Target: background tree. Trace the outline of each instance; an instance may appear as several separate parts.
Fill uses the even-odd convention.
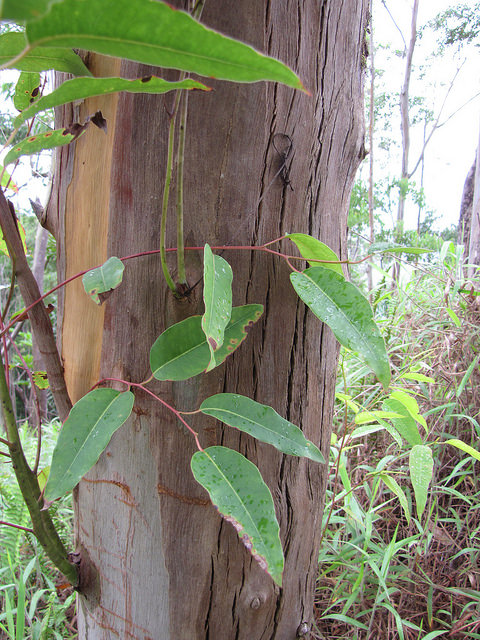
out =
[[[80,638],[178,638],[292,638],[307,633],[311,617],[326,469],[297,459],[288,460],[247,437],[221,431],[203,418],[193,424],[208,444],[225,443],[247,454],[259,467],[274,496],[287,560],[283,588],[280,592],[238,541],[237,533],[215,514],[203,490],[194,481],[187,463],[194,445],[174,420],[145,397],[138,397],[133,418],[117,433],[97,465],[76,490],[77,536],[84,571],[79,623]],[[345,219],[354,173],[363,154],[362,84],[367,2],[313,1],[267,5],[250,0],[230,5],[213,0],[206,5],[203,22],[247,42],[291,65],[311,92],[311,97],[280,86],[211,83],[216,90],[207,96],[191,95],[186,153],[185,202],[187,244],[259,244],[293,230],[311,233],[345,256]],[[94,131],[60,153],[47,223],[56,234],[62,278],[103,261],[109,255],[124,255],[159,247],[159,222],[171,99],[122,95],[90,100],[63,114],[64,121],[80,120],[100,109],[108,122],[108,135]],[[266,306],[263,320],[252,332],[250,343],[223,368],[188,382],[150,386],[183,410],[194,410],[205,396],[223,390],[241,392],[273,405],[287,418],[302,425],[305,435],[328,450],[337,354],[334,336],[309,315],[289,287],[286,268],[257,254],[228,252],[235,275],[234,303],[261,302]],[[75,402],[103,375],[142,380],[147,374],[148,351],[154,339],[166,327],[201,308],[201,255],[187,252],[188,295],[177,301],[164,287],[158,258],[143,258],[130,265],[123,284],[100,309],[86,303],[79,284],[68,287],[61,302],[63,319],[59,332],[69,392]],[[142,77],[153,70],[93,55],[86,61],[95,75]],[[289,184],[277,177],[269,190],[268,186],[284,159],[272,143],[276,133],[291,140]],[[171,245],[175,246],[174,230],[169,230]]]

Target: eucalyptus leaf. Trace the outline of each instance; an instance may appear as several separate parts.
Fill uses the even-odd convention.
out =
[[[384,340],[373,318],[373,312],[369,303],[356,286],[347,281],[339,274],[319,266],[306,269],[303,273],[293,272],[290,276],[292,284],[300,298],[319,318],[331,328],[337,339],[344,346],[359,353],[374,372],[385,389],[389,386],[391,376],[389,363]]]
[[[40,112],[53,107],[94,96],[105,95],[122,91],[131,93],[163,94],[169,91],[181,89],[199,89],[209,91],[208,87],[192,79],[188,79],[178,82],[170,82],[158,77],[149,76],[141,79],[131,80],[114,77],[97,78],[89,77],[75,78],[64,82],[55,90],[49,94],[42,97],[19,115],[14,122],[15,127],[19,127],[23,122]]]
[[[379,243],[374,243],[369,246],[369,253],[404,253],[408,255],[419,255],[427,253],[431,253],[433,250],[425,248],[417,247],[409,247],[396,244],[392,244],[387,242],[377,242]]]
[[[425,508],[428,495],[428,490],[433,474],[433,461],[431,448],[425,445],[415,445],[410,452],[409,461],[410,476],[415,495],[417,515],[420,520]]]
[[[298,248],[303,258],[309,261],[310,266],[322,266],[338,273],[343,276],[342,268],[338,261],[338,256],[330,247],[319,240],[309,235],[300,233],[287,234],[288,239],[292,241]],[[329,261],[319,264],[318,260],[324,260]]]
[[[0,11],[0,19],[5,20],[10,20],[18,23],[30,20],[36,19],[45,14],[49,11],[51,5],[55,2],[59,2],[62,0],[3,0]]]
[[[71,143],[78,136],[68,133],[66,129],[59,129],[28,137],[11,147],[4,160],[4,167],[14,162],[20,157],[24,155],[31,155],[39,153],[40,151],[53,148]]]
[[[81,58],[67,46],[66,48],[50,47],[37,47],[30,51],[20,59],[13,64],[12,67],[21,71],[39,72],[49,70],[70,73],[77,76],[91,76],[91,73],[84,64]],[[26,38],[24,32],[10,32],[0,35],[0,65],[8,65],[9,61],[14,59],[26,48],[27,44]]]
[[[16,84],[14,97],[13,98],[13,102],[15,107],[18,111],[22,111],[30,106],[30,104],[37,99],[40,83],[40,76],[39,72],[22,72]],[[18,125],[14,124],[15,128],[18,128]]]
[[[169,327],[158,337],[150,351],[150,365],[155,378],[161,380],[185,380],[201,373],[206,369],[210,362],[210,351],[205,334],[201,327],[202,316],[192,316]],[[261,316],[263,312],[262,305],[252,304],[233,308],[230,321],[225,330],[224,343],[215,353],[215,360],[217,367],[232,353],[237,349],[247,336],[249,330]]]
[[[210,397],[203,401],[200,407],[202,413],[212,416],[228,425],[236,428],[247,433],[261,441],[272,445],[282,452],[286,454],[309,458],[320,463],[325,463],[325,459],[317,447],[307,439],[298,427],[280,416],[273,408],[259,403],[247,397],[238,394],[222,393]]]
[[[279,527],[276,517],[272,496],[257,467],[238,452],[221,446],[214,446],[195,453],[191,461],[191,466],[194,477],[208,492],[214,505],[225,519],[233,525],[242,542],[262,568],[270,574],[277,585],[281,586],[284,563],[283,553],[279,535]]]
[[[124,58],[154,66],[178,69],[192,72],[205,76],[240,82],[253,82],[263,80],[277,81],[299,89],[303,88],[299,79],[290,69],[277,60],[262,55],[249,46],[220,34],[203,26],[185,12],[173,8],[164,3],[151,0],[116,0],[112,2],[99,2],[95,0],[64,0],[52,7],[48,15],[28,24],[26,28],[28,42],[33,46],[53,46],[78,48],[120,58]]]
[[[123,279],[124,265],[119,258],[112,256],[101,266],[91,270],[84,274],[82,280],[86,293],[93,299],[96,304],[100,304],[105,300],[105,295],[119,286]]]
[[[231,266],[220,256],[214,255],[207,243],[204,248],[204,286],[203,295],[205,310],[201,323],[202,328],[206,336],[210,351],[210,361],[206,369],[207,372],[216,366],[215,353],[223,344],[225,329],[230,321],[232,309],[232,282],[233,276]]]
[[[61,430],[53,455],[50,471],[44,495],[47,502],[52,501],[64,495],[75,487],[82,477],[91,469],[107,446],[113,434],[128,418],[133,408],[134,396],[130,391],[122,392],[106,388],[100,388],[92,391],[79,400],[73,407]]]

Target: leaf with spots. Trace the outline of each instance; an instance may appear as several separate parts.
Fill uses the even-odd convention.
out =
[[[32,374],[32,378],[34,383],[39,389],[44,390],[49,388],[49,382],[47,374],[45,371],[33,371]]]
[[[233,275],[230,265],[220,256],[214,255],[207,243],[204,249],[204,286],[203,295],[205,310],[201,324],[203,330],[206,336],[210,351],[210,361],[206,369],[208,372],[216,366],[216,351],[223,345],[225,329],[231,319],[232,305],[232,283]]]
[[[185,380],[201,373],[206,369],[210,361],[210,351],[205,334],[201,327],[202,316],[192,316],[169,327],[157,339],[150,350],[150,364],[154,377],[159,380]],[[238,348],[247,336],[249,330],[261,316],[263,312],[263,306],[258,304],[251,304],[233,308],[230,321],[225,330],[223,345],[215,353],[215,362],[217,366],[223,363],[226,358]]]
[[[347,348],[359,353],[374,372],[385,389],[390,385],[391,375],[388,357],[384,340],[374,319],[372,309],[368,301],[356,286],[349,282],[341,275],[323,267],[318,266],[309,268],[301,273],[295,272],[290,275],[292,284],[299,296],[318,318],[330,327],[338,341]]]
[[[281,586],[284,563],[283,553],[279,533],[279,527],[275,512],[272,496],[257,467],[238,452],[225,447],[213,446],[194,454],[191,461],[191,466],[194,477],[208,492],[213,503],[225,520],[232,524],[242,542],[262,568],[270,574],[276,584]]]
[[[93,299],[96,304],[102,304],[108,296],[110,292],[120,285],[123,279],[124,265],[119,258],[112,256],[101,266],[89,271],[83,276],[82,280],[86,293]]]
[[[136,93],[163,94],[169,91],[180,89],[190,90],[197,89],[208,91],[209,88],[197,81],[191,79],[175,82],[166,81],[161,78],[151,76],[142,79],[132,80],[114,77],[95,78],[91,77],[74,78],[63,83],[56,89],[50,93],[42,97],[17,117],[14,124],[17,128],[26,120],[33,117],[36,113],[74,101],[81,100],[91,97],[121,92]]]
[[[15,88],[15,92],[13,100],[15,108],[19,111],[22,111],[26,109],[39,98],[40,76],[39,72],[22,72],[20,75]],[[17,124],[14,124],[15,128],[19,128]]]
[[[133,408],[134,396],[130,391],[122,392],[106,388],[100,388],[92,391],[79,400],[72,408],[68,417],[63,426],[53,453],[52,462],[44,496],[46,501],[50,502],[64,495],[75,487],[80,480],[94,465],[110,441],[113,434],[128,418]]]
[[[206,399],[200,406],[200,412],[212,416],[228,425],[236,428],[247,433],[261,441],[269,444],[286,454],[309,458],[320,463],[326,463],[323,455],[313,443],[306,439],[302,432],[297,426],[283,418],[271,407],[259,403],[247,397],[238,394],[220,393]]]
[[[56,147],[65,145],[70,143],[79,136],[74,133],[69,133],[67,129],[58,129],[41,134],[28,137],[11,147],[4,160],[4,167],[14,162],[20,157],[26,155],[34,155],[46,149],[51,149]]]

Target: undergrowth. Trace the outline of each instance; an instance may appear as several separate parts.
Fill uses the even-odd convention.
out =
[[[28,531],[8,526],[0,526],[0,640],[64,640],[76,638],[75,625],[75,597],[70,586],[63,589],[59,574],[43,552],[34,535]],[[2,460],[0,466],[0,520],[30,528],[30,519],[10,464]],[[71,535],[73,514],[70,497],[53,504],[51,508],[57,528],[65,543]],[[42,452],[40,468],[44,469],[48,466],[60,426],[56,420],[42,429]],[[36,434],[24,423],[21,433],[26,454],[30,462],[34,461],[37,442]]]
[[[377,318],[387,336],[394,377],[393,387],[414,397],[427,428],[419,428],[423,445],[428,445],[433,455],[433,471],[423,513],[418,516],[409,470],[410,443],[395,430],[395,418],[379,418],[365,426],[364,412],[387,408],[385,398],[354,354],[343,352],[337,387],[337,404],[330,460],[330,472],[319,561],[320,573],[316,596],[316,629],[312,636],[319,639],[392,640],[431,640],[435,638],[480,639],[480,489],[478,481],[480,463],[466,453],[445,443],[452,438],[459,439],[478,450],[480,393],[480,298],[475,294],[479,283],[466,277],[467,269],[463,262],[463,248],[445,242],[436,262],[413,269],[409,281],[394,289],[385,277],[372,296]]]

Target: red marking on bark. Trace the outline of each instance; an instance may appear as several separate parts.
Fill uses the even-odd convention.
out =
[[[207,506],[211,502],[208,500],[197,498],[189,497],[175,492],[160,484],[157,484],[157,490],[160,495],[164,495],[168,496],[178,500],[186,504],[196,505],[201,506]]]

